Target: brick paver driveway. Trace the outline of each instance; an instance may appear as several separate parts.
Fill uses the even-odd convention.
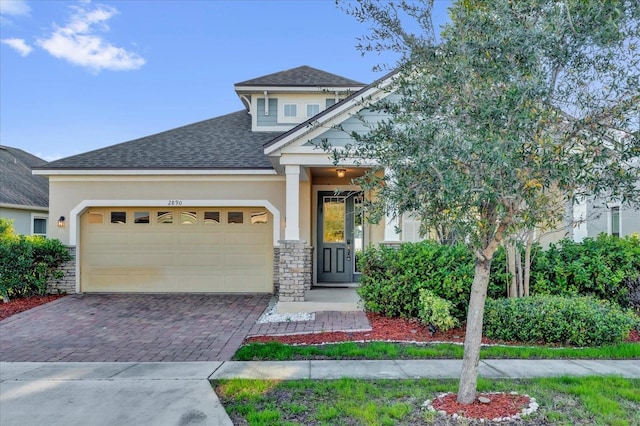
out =
[[[71,295],[0,321],[0,361],[95,362],[121,361],[125,362],[182,361],[204,361],[227,360],[233,355],[270,300],[270,295],[136,294],[99,295]]]

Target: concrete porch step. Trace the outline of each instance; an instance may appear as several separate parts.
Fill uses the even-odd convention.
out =
[[[305,302],[283,302],[279,301],[276,305],[276,313],[293,313],[312,312],[335,311],[349,312],[356,311],[363,311],[362,303],[354,287],[344,288],[316,288],[305,291]]]

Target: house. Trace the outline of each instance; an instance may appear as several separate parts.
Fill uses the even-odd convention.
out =
[[[602,233],[615,236],[622,237],[628,236],[634,234],[640,234],[640,208],[631,206],[624,206],[617,202],[610,202],[588,198],[574,207],[572,212],[574,221],[578,225],[573,228],[572,233],[573,240],[578,242],[587,237],[594,237]]]
[[[47,176],[50,186],[50,212],[67,220],[48,226],[48,236],[59,239],[76,253],[76,274],[69,292],[279,292],[281,301],[303,301],[305,288],[324,283],[351,283],[358,280],[355,257],[366,245],[398,240],[393,222],[367,224],[356,211],[366,195],[350,181],[365,171],[351,163],[336,169],[327,153],[315,145],[325,138],[336,147],[349,141],[347,133],[335,127],[339,124],[346,130],[362,130],[362,122],[354,116],[366,103],[388,95],[381,84],[369,85],[306,66],[302,66],[234,84],[243,109],[233,113],[41,165],[33,171],[38,177]]]
[[[46,235],[48,218],[49,190],[49,183],[46,177],[33,175],[32,168],[45,165],[46,161],[24,151],[16,148],[0,145],[0,217],[12,220],[16,233],[26,235]]]

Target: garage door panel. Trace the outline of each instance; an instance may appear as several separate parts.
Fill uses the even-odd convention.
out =
[[[260,246],[265,245],[265,240],[266,236],[262,234],[233,232],[228,232],[224,234],[224,244],[228,246],[237,246],[256,245]]]
[[[147,245],[154,246],[160,244],[173,244],[174,240],[174,233],[168,232],[153,232],[153,230],[144,230],[147,232],[138,232],[134,234],[134,244]]]
[[[140,265],[145,266],[162,265],[169,266],[173,265],[176,260],[176,256],[172,254],[152,253],[140,253],[131,255],[130,261],[132,265]]]
[[[94,268],[97,268],[103,266],[121,266],[128,265],[129,259],[128,254],[123,254],[119,250],[118,252],[114,252],[92,253],[86,254],[86,262]]]
[[[191,215],[192,223],[183,226],[176,218],[181,218],[179,209],[156,208],[91,208],[95,220],[90,224],[85,215],[81,219],[80,252],[80,292],[273,292],[273,250],[271,225],[246,223],[238,224],[225,223],[228,211],[243,211],[246,219],[255,208],[202,208],[190,210],[197,214]],[[133,223],[134,212],[141,210],[150,211],[151,224]],[[111,211],[126,212],[127,216],[125,223],[112,224],[107,222]],[[155,223],[154,219],[159,211],[172,213],[175,222],[170,224]],[[215,224],[204,222],[205,212],[220,211],[220,222]],[[96,220],[95,212],[102,213],[103,221]],[[269,214],[269,224],[273,220]]]
[[[264,291],[265,285],[265,279],[264,275],[256,274],[255,275],[247,274],[239,275],[235,276],[230,274],[225,277],[225,290],[229,292],[239,292],[243,291],[254,292],[260,292]]]
[[[225,254],[225,265],[231,267],[264,267],[266,263],[265,255],[237,254]]]
[[[200,266],[207,269],[210,269],[215,266],[220,266],[220,255],[214,254],[207,254],[198,253],[194,254],[182,254],[179,256],[180,262],[178,263],[182,266],[192,266],[190,267]]]
[[[189,244],[194,245],[216,245],[220,244],[221,238],[221,233],[219,232],[211,233],[213,232],[206,232],[198,233],[190,232],[188,233],[182,233],[178,236],[178,240],[181,245],[185,245]]]

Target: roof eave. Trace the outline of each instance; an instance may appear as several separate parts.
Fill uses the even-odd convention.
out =
[[[363,85],[357,86],[352,85],[344,86],[337,86],[335,85],[329,86],[283,85],[251,85],[245,86],[239,85],[235,85],[234,88],[236,92],[243,93],[252,93],[268,91],[287,92],[307,92],[311,93],[334,92],[356,92],[367,86]]]
[[[263,168],[164,168],[143,169],[123,168],[40,168],[32,170],[34,175],[52,176],[77,175],[101,175],[106,176],[125,175],[129,176],[144,175],[273,175],[277,174],[273,168],[269,167]]]

